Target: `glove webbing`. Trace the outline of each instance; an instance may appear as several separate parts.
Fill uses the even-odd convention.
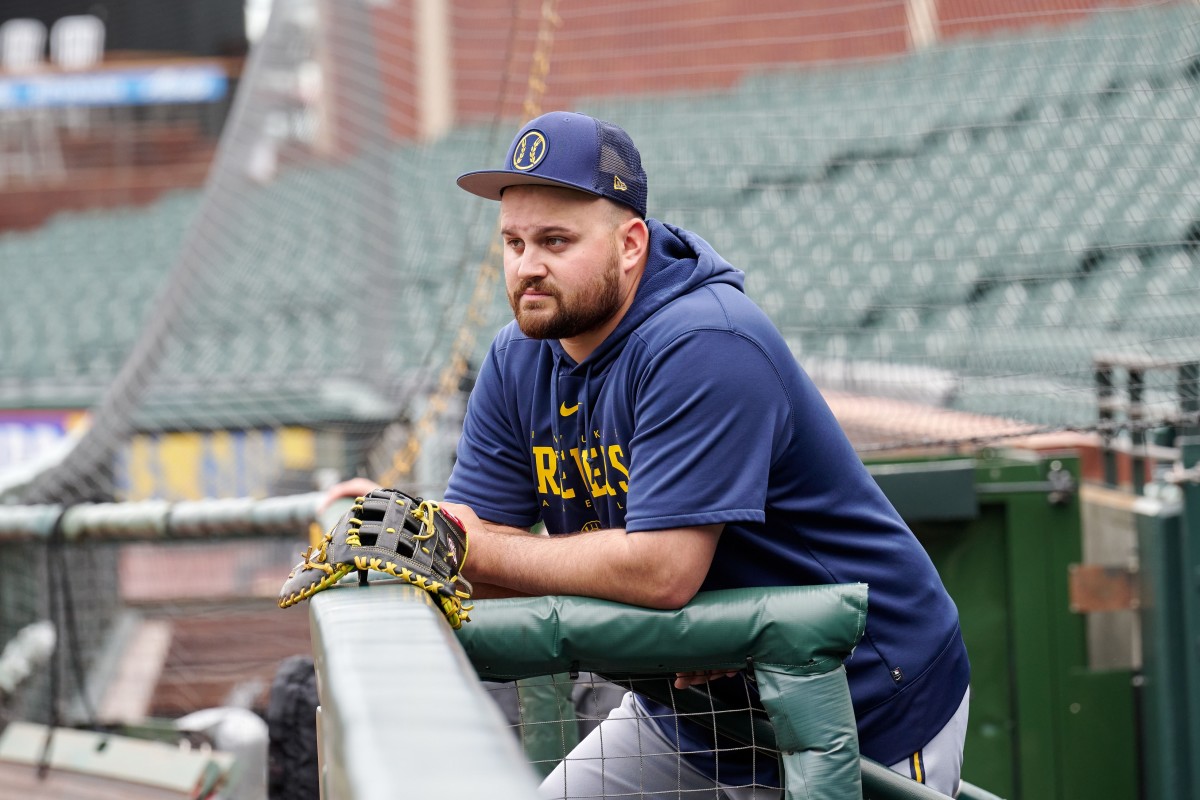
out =
[[[349,520],[346,543],[352,547],[352,556],[357,569],[375,569],[403,578],[423,588],[427,588],[424,584],[398,573],[402,568],[419,573],[426,578],[437,578],[446,583],[456,579],[455,567],[444,553],[437,559],[434,552],[420,543],[437,535],[435,515],[438,505],[430,501],[420,501],[420,505],[413,510],[410,501],[395,497],[359,497],[351,511],[356,514]],[[419,522],[421,530],[409,533],[409,538],[403,537],[400,530],[413,528],[413,517]],[[369,515],[380,519],[360,519]]]
[[[381,519],[364,521],[358,516],[351,516],[345,543],[352,546],[353,567],[361,571],[375,570],[393,576],[435,595],[453,628],[457,628],[465,621],[472,606],[463,606],[463,600],[469,599],[469,585],[458,574],[452,561],[443,552],[439,563],[434,552],[420,544],[440,533],[446,537],[443,545],[455,548],[457,539],[449,522],[441,520],[444,530],[438,530],[438,505],[432,501],[418,499],[414,501],[393,496],[367,496],[358,498],[351,511],[354,515],[381,517]],[[421,525],[420,530],[409,534],[411,541],[404,540],[397,527],[412,527],[414,518]],[[466,542],[463,538],[456,544],[461,550],[459,569],[466,554]],[[408,557],[397,550],[402,541],[406,547],[411,545],[413,558]],[[464,583],[468,591],[450,588],[456,582]],[[362,544],[364,538],[375,541],[373,545]]]

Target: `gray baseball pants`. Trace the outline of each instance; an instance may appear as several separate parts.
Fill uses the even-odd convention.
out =
[[[626,693],[620,706],[612,711],[542,782],[540,795],[547,800],[584,800],[589,798],[621,800],[667,798],[688,800],[778,800],[782,791],[777,787],[720,785],[688,764],[636,702],[632,693]],[[919,752],[890,768],[907,777],[917,779],[943,794],[955,796],[959,785],[969,705],[969,689],[955,714],[943,729]]]

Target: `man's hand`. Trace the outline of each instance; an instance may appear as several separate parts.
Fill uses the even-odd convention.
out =
[[[353,498],[364,496],[370,492],[380,488],[380,484],[363,477],[355,477],[331,486],[326,492],[319,504],[317,511],[318,516],[323,513],[337,500],[343,498]]]
[[[729,671],[721,670],[703,670],[705,671],[682,672],[676,673],[674,684],[675,689],[684,689],[688,687],[705,683],[717,678],[723,678],[732,677],[738,674],[740,670],[733,670]]]

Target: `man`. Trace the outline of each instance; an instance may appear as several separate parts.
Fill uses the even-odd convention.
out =
[[[471,542],[470,577],[483,596],[574,594],[664,609],[682,607],[699,591],[753,586],[864,582],[871,588],[865,635],[846,667],[864,754],[951,795],[957,790],[967,713],[969,668],[956,610],[930,560],[871,478],[824,402],[770,321],[742,292],[743,275],[694,233],[646,217],[647,183],[637,148],[622,129],[581,114],[553,112],[532,120],[516,135],[502,168],[462,174],[460,187],[500,203],[505,282],[515,319],[495,337],[470,399],[445,506],[466,524]],[[674,719],[649,700],[631,695],[542,785],[547,797],[715,794],[713,754],[678,753],[705,748],[704,730]],[[776,797],[779,791],[750,786],[750,765],[733,753],[718,753],[721,791],[729,797]],[[679,675],[677,686],[711,680],[712,692],[746,696],[746,676]],[[776,765],[758,765],[757,783],[777,782]],[[526,533],[541,521],[549,537]]]

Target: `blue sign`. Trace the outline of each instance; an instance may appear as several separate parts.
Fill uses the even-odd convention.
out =
[[[216,102],[226,96],[228,89],[228,78],[222,69],[213,65],[179,65],[149,68],[119,69],[74,74],[60,73],[25,76],[18,78],[0,78],[0,109],[45,107],[145,105]]]

